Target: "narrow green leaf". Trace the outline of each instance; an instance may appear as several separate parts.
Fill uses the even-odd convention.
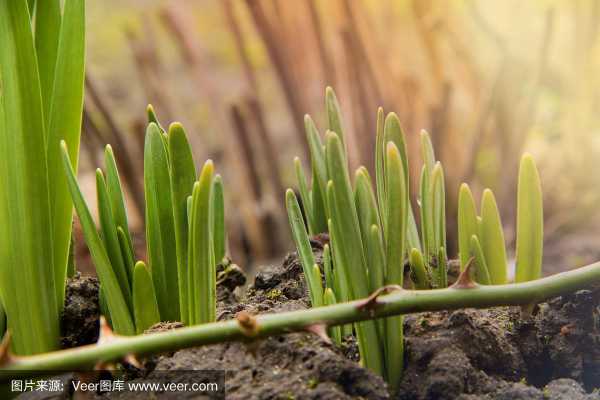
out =
[[[368,247],[370,248],[369,268],[370,290],[372,292],[382,287],[385,283],[386,270],[385,257],[385,248],[380,230],[377,225],[371,225],[370,234],[368,240]]]
[[[481,216],[482,220],[481,227],[481,244],[490,276],[491,284],[497,285],[507,283],[507,261],[505,243],[503,229],[497,205],[493,194],[491,190],[485,189],[482,196],[481,207]]]
[[[398,147],[392,142],[388,142],[386,146],[386,162],[385,169],[388,207],[387,211],[386,242],[386,260],[387,264],[386,277],[386,284],[403,285],[404,263],[408,214],[408,189],[407,185],[408,179],[404,169],[404,164]],[[386,340],[385,344],[386,354],[386,365],[388,376],[388,380],[393,388],[396,388],[401,377],[403,366],[403,316],[399,316],[386,319]]]
[[[385,149],[384,126],[384,111],[382,107],[379,107],[377,113],[376,138],[375,161],[377,200],[378,203],[380,216],[382,220],[386,220],[385,212],[386,208],[386,202],[385,204],[386,194],[384,170]]]
[[[323,248],[322,258],[324,274],[325,276],[326,287],[334,289],[335,287],[335,278],[333,270],[331,255],[331,252],[329,244],[325,244]]]
[[[133,283],[134,261],[134,254],[132,250],[131,244],[128,239],[124,229],[118,225],[117,230],[117,235],[122,256],[126,269],[128,280],[131,288]]]
[[[75,274],[76,270],[75,259],[75,247],[74,236],[72,233],[69,248],[69,253],[67,271],[67,277],[68,279],[72,278]]]
[[[519,172],[517,214],[516,253],[516,282],[523,282],[540,278],[542,274],[543,230],[543,210],[541,184],[538,172],[533,157],[529,154],[524,154],[521,160]]]
[[[341,344],[342,334],[340,326],[335,326],[328,328],[329,335],[335,344],[339,345]],[[324,305],[332,305],[337,304],[336,298],[334,293],[331,288],[326,288],[324,293],[323,300]]]
[[[292,229],[292,234],[304,272],[308,287],[312,306],[315,307],[322,305],[322,290],[321,283],[317,282],[317,278],[314,274],[313,268],[315,261],[313,253],[297,199],[293,191],[289,188],[286,192],[286,206],[290,225]]]
[[[417,249],[413,248],[410,253],[409,261],[411,269],[411,277],[416,289],[430,289],[431,287],[430,280],[426,266],[423,257],[422,253]]]
[[[65,142],[61,143],[64,166],[68,185],[76,211],[81,223],[85,240],[88,247],[103,289],[106,295],[105,297],[115,332],[124,335],[131,335],[135,334],[135,328],[125,299],[101,239],[96,230],[96,226],[78,185],[75,174],[71,164]]]
[[[133,282],[133,300],[135,320],[136,330],[136,334],[142,334],[149,328],[160,321],[160,317],[152,279],[150,272],[146,265],[143,262],[139,261],[135,264]]]
[[[48,126],[50,114],[50,108],[55,77],[55,72],[61,25],[61,17],[60,0],[45,0],[38,3],[35,10],[35,45],[39,70],[40,81],[45,121],[46,126]]]
[[[343,125],[340,106],[334,91],[329,85],[326,89],[325,103],[328,122],[328,129],[333,132],[337,134],[342,145],[344,149],[344,154],[346,154],[345,133],[343,127]]]
[[[458,240],[461,271],[464,269],[470,257],[470,247],[471,235],[478,235],[478,228],[476,206],[469,186],[465,182],[460,186],[458,201]]]
[[[320,192],[323,197],[321,202],[326,206],[326,191],[328,178],[327,173],[327,169],[323,147],[318,131],[313,121],[307,114],[304,119],[306,133],[311,155],[311,166],[317,179],[313,179],[313,193],[315,193],[315,186],[319,185]],[[326,221],[324,223],[326,226]]]
[[[340,267],[342,279],[348,282],[349,290],[352,299],[360,298],[368,294],[369,286],[365,261],[361,239],[358,219],[352,196],[347,169],[341,142],[335,133],[329,132],[327,136],[327,151],[328,173],[335,181],[330,180],[327,188],[328,203],[332,217],[329,224],[330,232],[333,236],[335,264],[336,268]],[[361,358],[365,366],[377,373],[382,374],[383,370],[383,362],[376,322],[371,321],[355,324]]]
[[[431,174],[435,166],[436,160],[434,151],[432,143],[429,135],[427,131],[423,130],[420,133],[421,154],[424,166],[430,174]]]
[[[179,295],[177,269],[177,258],[174,220],[170,181],[170,169],[167,157],[167,152],[161,132],[155,123],[150,123],[147,128],[144,152],[144,187],[146,203],[146,233],[148,260],[151,271],[162,321],[180,321],[179,304]]]
[[[298,183],[298,187],[300,194],[300,196],[305,214],[309,233],[311,236],[316,234],[315,227],[314,217],[312,203],[312,197],[309,192],[307,183],[305,175],[299,158],[295,156],[294,160],[294,164],[296,176]]]
[[[134,254],[133,244],[129,230],[129,226],[124,195],[114,154],[111,146],[107,145],[105,148],[105,152],[106,184],[108,190],[108,194],[115,224],[122,229],[132,254]],[[131,273],[133,273],[133,263],[131,266]]]
[[[73,168],[77,172],[77,166],[82,119],[85,67],[85,0],[72,0],[65,2],[58,46],[53,87],[50,108],[50,115],[45,117],[48,121],[47,140],[47,172],[52,181],[49,190],[53,232],[55,278],[58,304],[62,309],[67,266],[69,244],[71,236],[73,206],[68,191],[61,158],[60,143],[63,139],[68,147],[70,158],[73,162]]]
[[[328,185],[332,187],[333,203],[328,200],[333,221],[336,226],[340,247],[340,260],[345,266],[349,272],[348,276],[353,276],[352,283],[352,292],[353,298],[360,298],[369,294],[366,264],[360,230],[360,225],[351,187],[344,150],[337,134],[327,131],[326,154],[328,173],[331,179]]]
[[[380,238],[372,237],[372,227],[374,225],[379,235],[380,225],[379,215],[370,177],[366,168],[362,167],[356,171],[355,178],[355,194],[354,194],[364,252],[367,262],[369,279],[370,283],[368,291],[372,292],[383,285],[383,267],[384,259],[378,254]]]
[[[431,264],[431,258],[435,255],[436,251],[434,243],[434,228],[432,212],[433,211],[430,187],[431,187],[430,180],[430,175],[425,165],[421,169],[420,184],[420,197],[419,201],[420,205],[421,223],[421,230],[423,246],[425,254],[425,260],[427,264]]]
[[[386,116],[384,126],[384,141],[386,156],[384,163],[384,168],[387,164],[387,145],[390,141],[397,147],[402,164],[404,176],[404,181],[408,183],[409,169],[405,136],[398,118],[395,113],[391,112]],[[390,187],[386,185],[387,191]]]
[[[316,234],[323,233],[327,232],[327,214],[326,210],[325,197],[318,180],[317,171],[313,166],[312,173],[312,189],[310,192],[310,196],[311,200],[314,228],[313,228]]]
[[[196,174],[192,151],[183,126],[178,123],[174,123],[169,126],[168,139],[168,151],[171,164],[169,179],[170,179],[171,197],[175,235],[177,267],[177,274],[179,293],[179,307],[182,320],[185,324],[189,323],[188,318],[189,314],[188,303],[188,234],[189,230],[188,217],[188,200],[192,192],[193,186],[196,179]],[[149,113],[154,116],[154,120],[157,122],[151,106],[149,106]]]
[[[435,249],[439,249],[446,246],[446,226],[445,203],[445,189],[443,168],[438,161],[432,171],[431,192],[432,221],[434,233],[434,241]]]
[[[332,288],[337,295],[335,296],[339,302],[348,302],[352,297],[350,286],[349,278],[346,274],[347,272],[339,259],[340,249],[336,234],[336,227],[330,218],[328,221],[328,227],[331,249],[331,261],[335,269],[333,273],[334,275],[334,284]],[[353,324],[345,324],[341,328],[342,337],[345,337],[353,335]],[[332,187],[328,185],[327,195],[328,197],[328,201],[333,201]]]
[[[441,247],[438,251],[437,262],[437,275],[436,284],[438,288],[446,288],[448,285],[447,277],[448,267],[447,255],[445,247]]]
[[[334,284],[332,288],[338,295],[338,301],[346,302],[352,299],[352,295],[349,276],[347,274],[347,270],[339,259],[339,256],[341,252],[339,240],[337,238],[336,227],[331,219],[328,222],[330,235],[331,253],[331,260],[334,267]]]
[[[399,150],[404,170],[405,183],[405,187],[409,189],[409,167],[406,146],[406,142],[404,133],[401,127],[400,121],[395,113],[389,113],[385,119],[383,136],[384,138],[384,147],[389,142],[393,142]],[[410,201],[408,204],[408,225],[407,223],[408,234],[407,239],[410,246],[416,248],[420,249],[419,235]],[[385,169],[386,159],[384,156],[383,166]],[[383,223],[384,227],[384,237],[385,235],[385,223]],[[388,151],[384,149],[384,154]],[[386,185],[386,190],[390,190],[389,189]]]
[[[403,273],[406,239],[406,232],[408,212],[408,195],[402,161],[399,150],[393,142],[388,142],[387,146],[386,179],[388,191],[388,208],[387,212],[388,218],[386,232],[388,232],[386,239],[386,257],[387,267],[386,284],[396,284],[401,286],[403,281]]]
[[[129,281],[118,237],[117,228],[114,219],[105,180],[101,170],[97,168],[96,173],[96,185],[99,216],[103,242],[113,270],[117,279],[123,295],[130,311],[133,312],[133,306]]]
[[[488,268],[484,254],[477,236],[472,234],[470,241],[470,256],[474,257],[476,265],[475,274],[475,281],[481,284],[487,285],[491,284],[491,281]]]
[[[217,174],[213,180],[212,197],[213,231],[213,242],[215,259],[216,263],[221,263],[225,257],[226,247],[226,239],[224,195],[223,185],[221,176]]]
[[[214,322],[216,318],[216,267],[212,235],[213,223],[210,204],[214,168],[212,160],[206,161],[200,174],[199,181],[194,185],[192,197],[191,230],[189,243],[191,255],[191,259],[189,263],[190,277],[191,286],[187,286],[190,297],[189,303],[192,324]]]
[[[59,344],[59,309],[63,305],[57,303],[57,294],[62,285],[57,285],[53,259],[52,222],[50,205],[46,147],[46,137],[38,69],[28,9],[26,1],[0,1],[0,150],[0,292],[12,334],[14,351],[18,354],[32,354],[56,349]],[[64,248],[56,251],[65,251],[63,281],[66,274],[66,264],[69,242],[69,237],[64,244]]]

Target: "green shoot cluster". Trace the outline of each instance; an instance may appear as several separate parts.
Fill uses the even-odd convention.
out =
[[[65,284],[69,260],[72,219],[72,206],[62,168],[60,140],[64,140],[69,146],[69,156],[76,161],[78,157],[83,101],[85,45],[85,0],[46,0],[42,1],[12,0],[0,2],[0,185],[0,327],[0,335],[4,333],[5,321],[12,334],[12,350],[18,354],[31,354],[53,350],[59,347],[59,318],[64,304]]]
[[[495,198],[491,190],[485,189],[482,194],[480,215],[477,214],[474,198],[468,185],[463,183],[459,189],[458,212],[458,239],[461,270],[464,269],[470,258],[473,258],[476,266],[474,279],[481,284],[495,285],[508,283],[506,248],[502,224]],[[517,195],[516,273],[515,282],[523,282],[541,278],[542,273],[543,221],[542,191],[538,172],[533,159],[530,155],[526,154],[521,158]]]
[[[101,283],[101,306],[116,332],[125,335],[140,334],[158,321],[181,321],[187,325],[213,322],[216,317],[216,265],[225,255],[224,202],[222,181],[219,175],[214,175],[213,163],[208,160],[197,178],[191,150],[185,131],[179,123],[172,123],[167,133],[161,128],[151,107],[148,107],[149,123],[146,132],[144,152],[144,175],[146,231],[148,266],[142,261],[135,262],[135,251],[129,230],[125,202],[116,163],[111,147],[107,146],[105,152],[105,171],[96,170],[96,184],[100,234],[97,230],[79,187],[65,145],[63,149],[63,159],[74,204]]]
[[[404,286],[404,266],[409,263],[411,284],[416,289],[431,289],[448,287],[444,172],[441,163],[437,161],[429,135],[423,130],[420,135],[422,164],[418,197],[420,224],[419,231],[410,201],[409,168],[405,137],[396,114],[390,112],[385,118],[382,108],[377,113],[375,168],[376,180],[375,188],[366,167],[357,168],[351,183],[344,133],[339,105],[333,90],[327,87],[325,99],[328,127],[323,140],[311,117],[305,116],[305,128],[311,152],[311,186],[304,174],[299,158],[294,161],[304,216],[294,192],[290,189],[286,194],[286,205],[294,239],[303,268],[313,307],[363,298],[386,285]],[[462,185],[459,211],[459,238],[460,256],[463,268],[473,256],[478,267],[476,280],[483,284],[506,283],[506,259],[502,227],[493,194],[488,190],[484,191],[481,217],[476,215],[474,203],[467,186]],[[519,179],[517,259],[517,281],[539,278],[541,267],[541,191],[536,169],[531,156],[524,156]],[[362,362],[365,366],[384,376],[394,388],[401,376],[403,355],[403,327],[402,316],[354,324]],[[316,263],[308,236],[329,232],[329,244],[324,245],[323,258],[324,287],[321,270]],[[330,335],[339,342],[343,336],[352,334],[352,326],[330,328]]]

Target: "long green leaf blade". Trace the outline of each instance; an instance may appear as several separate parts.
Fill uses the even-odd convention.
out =
[[[50,113],[50,109],[55,76],[55,72],[61,26],[61,13],[60,0],[45,0],[38,2],[35,8],[35,45],[39,71],[41,91],[44,110],[45,123],[48,127]]]
[[[215,260],[218,264],[222,262],[226,251],[226,238],[225,217],[224,194],[224,190],[221,176],[217,174],[213,181],[212,195],[213,225],[213,241]]]
[[[62,305],[57,304],[57,287],[53,261],[52,222],[50,211],[45,127],[37,62],[27,2],[21,1],[0,1],[0,88],[0,189],[0,281],[0,292],[13,336],[13,349],[18,354],[30,354],[57,349],[59,342],[59,309]],[[65,275],[68,239],[65,244]]]
[[[104,177],[100,169],[96,169],[96,185],[99,216],[103,242],[113,270],[120,286],[121,290],[131,312],[133,312],[133,305],[131,295],[131,289],[125,263],[123,257],[118,237],[117,226],[114,221],[113,214],[106,184]]]
[[[66,275],[69,246],[71,235],[73,206],[68,191],[61,158],[60,143],[63,139],[68,147],[70,158],[73,162],[73,168],[77,172],[77,166],[82,118],[85,66],[85,0],[70,0],[65,2],[58,46],[52,95],[47,135],[47,162],[48,174],[53,180],[49,188],[53,233],[55,278],[58,304],[62,308]]]
[[[134,252],[132,239],[129,230],[128,220],[124,195],[114,154],[111,146],[107,145],[105,148],[105,153],[106,183],[114,220],[116,225],[122,228],[131,252]],[[133,264],[131,267],[131,272],[133,272]]]
[[[191,147],[189,143],[183,126],[178,123],[174,123],[169,126],[168,139],[168,151],[171,162],[170,175],[170,182],[173,219],[175,233],[177,272],[179,295],[179,306],[182,322],[189,323],[188,286],[188,250],[189,230],[187,206],[188,198],[192,193],[193,187],[196,180],[196,174]],[[150,105],[149,106],[155,121],[158,122]]]
[[[210,204],[214,167],[212,161],[208,160],[205,164],[200,174],[199,181],[194,185],[192,197],[192,206],[189,243],[191,255],[191,260],[189,266],[191,287],[187,286],[190,297],[189,303],[192,324],[212,322],[216,320],[216,269],[212,239],[212,231],[213,223]]]
[[[170,182],[170,169],[168,160],[167,151],[161,131],[155,123],[150,123],[147,128],[144,152],[144,187],[146,202],[146,235],[149,264],[152,274],[162,321],[176,321],[180,320],[179,305],[179,295],[177,269],[177,259],[173,210]]]
[[[328,129],[333,132],[337,134],[344,148],[344,154],[346,154],[345,151],[346,146],[345,141],[345,134],[343,126],[343,121],[341,115],[341,109],[338,101],[334,91],[331,87],[326,87],[326,111],[328,122]]]
[[[301,162],[299,158],[295,156],[294,161],[294,166],[296,177],[298,184],[298,188],[303,208],[307,223],[309,234],[312,236],[317,234],[314,219],[313,206],[312,201],[312,197],[308,189],[308,186]]]
[[[435,249],[446,248],[446,225],[445,202],[445,188],[443,168],[438,161],[432,171],[431,192],[432,221],[434,232],[434,241]]]
[[[99,278],[103,289],[106,295],[105,297],[108,307],[115,332],[124,335],[131,335],[135,334],[135,330],[132,318],[126,301],[123,295],[117,278],[113,270],[109,259],[101,239],[96,230],[96,227],[88,207],[81,192],[73,169],[71,164],[65,142],[61,143],[64,167],[67,178],[68,185],[76,211],[81,223],[86,243],[89,249]]]
[[[369,288],[366,264],[366,259],[364,254],[358,218],[349,177],[345,150],[341,141],[337,134],[330,131],[326,133],[326,156],[328,175],[331,179],[328,184],[328,204],[335,229],[335,237],[338,242],[339,253],[335,256],[345,270],[346,277],[350,277],[351,293],[354,298],[359,298],[368,294]],[[375,322],[371,321],[356,324],[360,353],[366,367],[378,373],[382,373],[383,367],[382,355],[379,346],[379,340]]]
[[[387,265],[386,284],[403,285],[404,263],[408,214],[408,198],[407,177],[404,171],[404,164],[397,146],[392,142],[388,142],[386,146],[386,184],[388,196],[387,224],[386,229],[386,259]],[[386,319],[386,364],[388,376],[388,380],[393,388],[396,388],[400,380],[403,366],[403,316],[399,316]]]
[[[521,160],[519,172],[517,214],[516,255],[516,282],[522,282],[540,278],[542,273],[543,227],[543,210],[541,184],[538,172],[533,157],[526,153]]]
[[[314,274],[313,265],[315,265],[315,261],[314,257],[300,209],[296,196],[292,190],[288,189],[286,192],[286,206],[293,237],[307,282],[312,306],[315,307],[322,305],[323,294],[320,279],[320,274],[318,277]]]

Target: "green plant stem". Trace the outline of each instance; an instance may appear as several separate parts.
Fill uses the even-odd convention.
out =
[[[367,309],[365,299],[305,310],[255,316],[256,329],[252,337],[257,338],[303,330],[318,323],[334,326],[371,319],[418,312],[470,308],[483,308],[499,306],[513,306],[534,304],[553,297],[600,283],[600,261],[590,265],[537,280],[514,284],[483,286],[476,286],[466,289],[452,287],[435,290],[400,290],[380,297]],[[247,332],[235,319],[135,337],[120,337],[100,345],[90,345],[33,356],[9,357],[0,370],[0,380],[5,381],[25,375],[29,371],[72,370],[92,366],[99,361],[117,360],[131,354],[142,355],[196,346],[248,339]]]

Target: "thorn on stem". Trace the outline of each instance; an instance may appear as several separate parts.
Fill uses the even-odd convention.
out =
[[[105,317],[101,315],[100,320],[99,336],[98,338],[97,345],[108,343],[116,339],[116,335],[110,326],[107,322]]]
[[[332,342],[330,338],[327,333],[327,329],[326,325],[321,323],[316,323],[318,324],[312,324],[306,327],[305,330],[316,335],[326,343],[328,344],[332,344]]]
[[[473,281],[472,276],[472,269],[475,261],[474,257],[471,257],[466,264],[465,268],[460,274],[458,278],[455,283],[450,288],[457,289],[472,289],[478,287],[477,283]]]
[[[142,369],[143,367],[139,360],[137,359],[136,355],[132,353],[125,356],[123,360],[127,363],[138,369]]]
[[[257,336],[258,332],[258,325],[256,321],[256,318],[246,311],[242,311],[236,314],[236,319],[240,327],[240,329],[244,335],[251,338]]]
[[[404,289],[398,285],[386,285],[376,290],[368,297],[359,303],[357,307],[359,311],[364,309],[370,312],[374,311],[374,310],[379,304],[377,301],[378,297],[384,294],[390,293],[390,292]]]

